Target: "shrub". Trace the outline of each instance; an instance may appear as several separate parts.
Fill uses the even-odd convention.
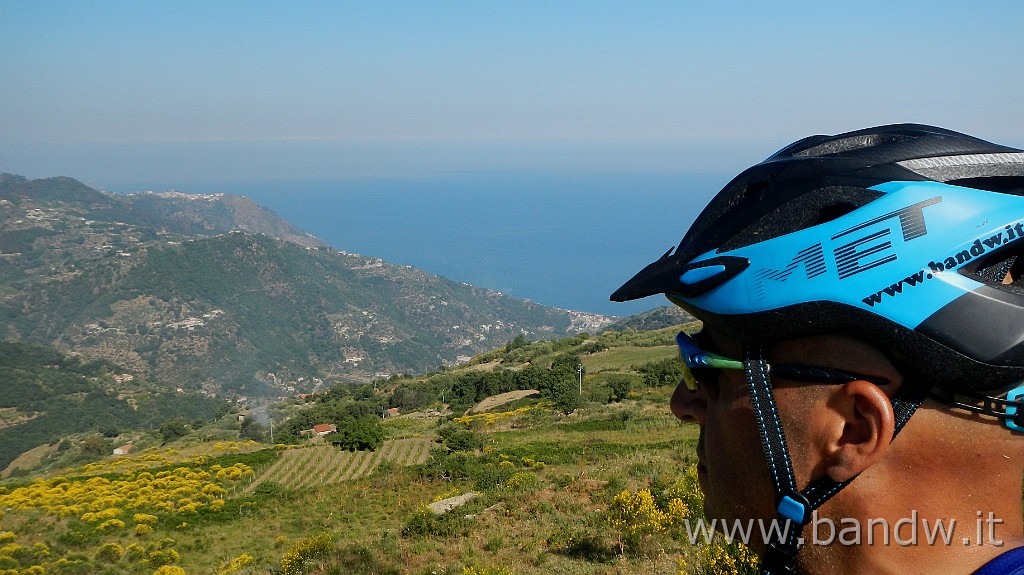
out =
[[[609,377],[607,382],[611,393],[611,401],[620,402],[626,398],[631,390],[633,381],[630,376],[622,374],[616,374]]]
[[[124,556],[128,561],[136,562],[146,557],[146,549],[135,543],[131,543],[124,548]]]
[[[402,535],[408,537],[456,537],[468,534],[470,523],[463,514],[451,512],[439,516],[426,506],[422,506],[410,516],[402,530]]]
[[[594,525],[584,520],[584,524],[569,524],[561,526],[550,536],[546,542],[550,550],[554,553],[577,559],[594,562],[609,562],[617,556],[616,551],[603,534],[607,531],[603,525]]]
[[[118,543],[107,543],[99,547],[95,556],[97,560],[109,563],[113,563],[119,561],[122,557],[124,553],[124,549]]]
[[[337,548],[328,534],[324,533],[299,540],[282,556],[280,571],[280,575],[297,575],[303,572],[307,566],[311,566],[318,560],[322,560],[335,553]]]
[[[125,522],[119,519],[110,519],[100,524],[97,528],[98,531],[104,532],[124,529],[126,526]]]
[[[538,488],[539,482],[535,474],[531,472],[518,472],[511,476],[505,484],[506,488],[510,491],[527,491]]]
[[[483,445],[483,438],[478,434],[470,430],[461,428],[453,425],[449,425],[438,430],[438,434],[447,448],[452,451],[474,451],[480,449]]]
[[[225,575],[239,571],[244,568],[254,564],[256,561],[254,557],[248,554],[244,554],[234,558],[225,566],[220,569],[219,575]]]
[[[636,554],[645,552],[645,544],[650,536],[667,533],[669,529],[682,523],[690,514],[684,502],[678,498],[671,499],[665,507],[659,506],[649,489],[641,489],[634,494],[625,489],[614,497],[612,504],[608,511],[609,521],[618,532],[620,551],[625,552],[627,549]]]
[[[700,547],[700,557],[702,564],[697,572],[701,575],[756,575],[761,572],[757,555],[748,548],[737,542],[728,543],[721,537],[716,537],[710,544]]]
[[[168,548],[150,552],[148,556],[149,565],[159,567],[171,565],[178,562],[180,555],[173,548]]]
[[[340,549],[337,555],[337,563],[345,566],[343,571],[331,571],[331,573],[338,573],[386,575],[400,575],[405,572],[400,558],[389,560],[390,553],[378,546],[371,547],[357,544],[350,544]],[[427,573],[431,571],[423,571]]]

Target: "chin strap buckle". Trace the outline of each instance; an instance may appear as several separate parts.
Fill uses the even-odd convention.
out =
[[[1024,403],[1024,385],[1012,390],[1007,394],[1006,401],[1010,404],[1005,411],[1007,418],[1004,420],[1006,427],[1013,431],[1024,433],[1024,407],[1019,407],[1018,404]]]
[[[798,548],[784,544],[776,540],[771,542],[762,555],[761,560],[761,575],[796,575],[796,555]]]
[[[769,544],[761,558],[761,574],[766,575],[796,575],[796,558],[800,548],[799,533],[804,525],[811,521],[813,511],[813,507],[806,495],[795,490],[786,490],[780,498],[777,508],[779,515],[779,520],[785,522],[785,530],[782,535],[784,540],[775,539]]]
[[[791,521],[800,527],[805,525],[810,522],[812,517],[813,507],[809,500],[804,494],[794,490],[787,490],[781,497],[777,507],[777,511],[780,516]]]

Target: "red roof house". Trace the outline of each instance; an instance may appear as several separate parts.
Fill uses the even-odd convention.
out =
[[[336,425],[332,424],[318,424],[313,427],[313,432],[319,436],[323,436],[337,431]]]

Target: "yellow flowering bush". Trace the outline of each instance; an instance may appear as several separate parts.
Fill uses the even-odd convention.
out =
[[[453,419],[453,421],[469,428],[475,425],[481,425],[485,427],[489,427],[493,426],[499,421],[520,416],[535,410],[545,409],[551,406],[551,402],[539,402],[533,405],[521,407],[514,410],[503,412],[489,412],[458,417]]]
[[[150,565],[159,567],[162,566],[171,565],[178,562],[180,555],[172,548],[167,548],[153,551],[149,553],[147,559]]]
[[[281,566],[279,571],[280,575],[297,575],[305,571],[306,567],[312,564],[319,559],[324,559],[335,552],[336,548],[329,535],[325,533],[299,540],[285,553],[281,560]]]
[[[122,557],[124,553],[124,549],[117,543],[107,543],[100,546],[95,555],[96,559],[100,561],[112,563],[119,561]]]
[[[755,553],[738,542],[728,543],[721,537],[716,537],[711,543],[700,548],[700,557],[702,564],[699,571],[700,575],[756,575],[760,573],[759,560]]]
[[[75,478],[58,477],[48,480],[40,478],[28,485],[15,488],[0,494],[0,508],[22,510],[39,510],[58,517],[78,516],[81,522],[103,526],[104,531],[125,526],[116,522],[129,511],[144,508],[164,514],[193,514],[203,507],[214,509],[221,508],[228,487],[254,473],[246,464],[238,463],[228,467],[219,467],[214,474],[202,469],[184,466],[155,473],[148,472],[127,473],[113,479],[86,476]],[[136,523],[151,524],[158,519],[157,515],[138,511],[132,516]]]
[[[80,517],[80,520],[86,523],[98,523],[119,517],[124,513],[122,509],[112,507],[96,512],[87,512]]]
[[[227,575],[241,570],[244,568],[255,564],[256,560],[252,555],[244,554],[234,558],[226,565],[219,570],[219,575]]]
[[[537,486],[538,482],[536,475],[531,472],[519,472],[512,475],[507,481],[505,485],[508,490],[513,491],[523,491]]]
[[[543,469],[547,465],[542,461],[538,461],[527,457],[521,459],[522,464],[526,467],[537,469]]]
[[[137,543],[131,543],[124,548],[124,557],[133,562],[143,559],[146,555],[146,549]]]
[[[105,521],[98,526],[97,530],[104,532],[119,530],[124,529],[126,526],[125,522],[119,519],[110,519]]]
[[[203,455],[182,455],[178,450],[163,448],[151,448],[135,455],[119,457],[103,461],[87,464],[80,468],[82,473],[86,475],[93,475],[134,472],[148,468],[166,466],[176,463],[187,462],[195,466],[202,466],[206,464],[207,457],[253,450],[262,448],[262,445],[254,441],[219,441],[206,445],[205,449],[210,453]]]
[[[677,497],[671,498],[666,506],[659,506],[649,489],[643,489],[633,493],[625,489],[615,496],[608,512],[608,521],[618,531],[620,551],[631,550],[638,553],[646,537],[666,533],[669,529],[681,525],[690,515],[690,510],[683,500]]]

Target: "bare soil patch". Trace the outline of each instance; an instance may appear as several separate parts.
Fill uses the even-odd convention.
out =
[[[488,397],[469,410],[472,414],[485,412],[501,405],[527,397],[540,394],[538,390],[517,390]]]

